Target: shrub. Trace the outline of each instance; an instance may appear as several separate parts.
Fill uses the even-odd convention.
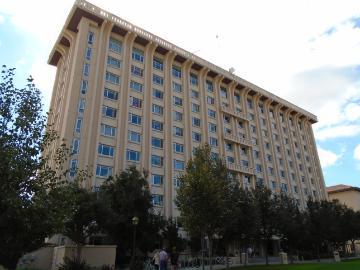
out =
[[[59,270],[91,270],[91,267],[83,260],[78,260],[75,258],[70,258],[66,257],[64,260],[64,262],[59,268]]]

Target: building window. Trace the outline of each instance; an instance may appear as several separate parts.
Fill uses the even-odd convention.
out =
[[[213,137],[209,137],[209,145],[215,147],[219,146],[218,145],[218,140],[217,139]]]
[[[209,132],[214,132],[214,134],[217,130],[217,125],[212,123],[208,123],[208,126]]]
[[[230,117],[227,115],[223,115],[223,119],[225,123],[229,124],[230,122]]]
[[[93,44],[95,40],[95,36],[93,32],[89,31],[88,33],[87,40],[88,44],[92,45]]]
[[[89,76],[90,68],[90,64],[86,63],[84,63],[83,70],[83,75],[85,76]]]
[[[78,117],[76,121],[75,130],[75,132],[80,133],[81,131],[82,122],[82,118]]]
[[[274,169],[272,167],[268,167],[268,171],[269,175],[274,175]]]
[[[85,53],[85,58],[90,61],[91,60],[92,52],[92,48],[91,47],[87,47]]]
[[[156,104],[152,104],[152,112],[159,115],[163,115],[163,107]]]
[[[152,147],[161,148],[162,150],[163,146],[163,139],[158,138],[156,137],[152,137]]]
[[[199,92],[195,90],[191,90],[191,97],[197,99],[199,98]]]
[[[78,161],[75,159],[73,159],[70,161],[69,172],[70,177],[74,177],[76,175],[77,169],[77,165]]]
[[[118,100],[118,92],[112,90],[107,88],[105,88],[104,91],[104,97],[108,99],[114,100]]]
[[[214,110],[208,109],[208,116],[212,118],[216,118],[216,112]]]
[[[79,100],[78,111],[80,113],[84,113],[85,107],[85,99],[81,99]]]
[[[181,112],[175,111],[173,113],[173,119],[174,121],[178,121],[181,122],[183,118],[183,114]]]
[[[155,206],[163,206],[163,195],[156,194],[152,194],[152,204]]]
[[[197,86],[198,84],[198,78],[196,74],[190,73],[190,84]]]
[[[110,177],[112,174],[112,169],[114,168],[107,166],[101,165],[97,165],[96,170],[96,175],[97,177],[106,178]]]
[[[130,88],[135,91],[141,93],[142,93],[143,89],[143,85],[140,83],[134,81],[130,81]]]
[[[229,151],[233,151],[233,144],[231,143],[226,143],[225,146],[226,150]]]
[[[159,85],[163,85],[163,78],[160,76],[153,74],[153,83]]]
[[[131,74],[135,76],[142,77],[143,77],[143,69],[133,65],[131,65]]]
[[[176,136],[182,137],[183,135],[183,129],[179,127],[174,126],[173,129],[173,135]]]
[[[221,87],[220,90],[220,96],[223,98],[227,98],[227,89],[223,87]]]
[[[155,120],[152,120],[152,129],[158,131],[163,131],[163,123]]]
[[[262,172],[262,166],[260,164],[256,164],[256,172]]]
[[[281,170],[280,171],[280,176],[283,178],[285,178],[285,171]]]
[[[226,158],[227,162],[233,164],[235,161],[234,157],[230,156],[227,156]]]
[[[151,158],[151,162],[152,166],[162,167],[163,165],[163,157],[156,155],[152,155]]]
[[[138,98],[134,97],[131,96],[129,100],[130,104],[131,107],[140,108],[142,108],[142,100]]]
[[[107,64],[112,67],[115,68],[119,69],[121,66],[121,61],[113,57],[109,56],[107,58]]]
[[[114,155],[114,147],[107,145],[103,144],[99,144],[98,149],[98,154],[105,156],[113,157]]]
[[[288,189],[287,184],[283,183],[281,183],[280,189],[282,190],[280,191],[287,193]]]
[[[87,93],[88,87],[88,81],[86,80],[82,80],[81,87],[81,94],[85,95]]]
[[[139,62],[143,63],[144,61],[144,55],[143,51],[139,50],[140,49],[133,48],[132,53],[132,59]]]
[[[215,99],[209,96],[207,96],[207,103],[211,105],[214,105],[215,103]]]
[[[172,82],[172,90],[176,92],[181,93],[182,91],[182,85],[175,82]]]
[[[176,66],[172,66],[172,75],[177,78],[181,78],[181,68]]]
[[[201,142],[201,134],[197,132],[192,132],[192,137],[193,141],[197,142]]]
[[[127,149],[126,154],[127,161],[131,161],[138,162],[140,161],[140,152],[132,150],[128,150]]]
[[[239,94],[235,93],[234,96],[236,103],[240,104],[241,100],[241,98]]]
[[[177,170],[183,170],[185,169],[185,165],[184,161],[182,161],[174,159],[173,161],[174,169]]]
[[[107,117],[116,118],[117,110],[111,107],[105,106],[103,106],[102,113],[103,116]]]
[[[211,81],[206,80],[206,88],[208,92],[213,92],[213,85]]]
[[[249,109],[253,109],[253,103],[251,99],[247,99],[247,106]]]
[[[173,148],[174,152],[179,153],[183,153],[184,151],[184,145],[179,143],[173,143]]]
[[[161,70],[162,72],[163,68],[163,64],[162,60],[158,59],[159,58],[154,58],[153,61],[153,68],[159,70]]]
[[[200,112],[200,105],[193,103],[191,104],[192,110],[192,112],[196,112],[196,113]]]
[[[72,142],[72,154],[78,154],[79,152],[80,144],[80,140],[78,138],[74,138]]]
[[[118,85],[120,84],[120,77],[117,75],[110,72],[106,72],[106,82],[107,82]]]
[[[160,175],[153,174],[152,177],[152,184],[155,185],[163,185],[163,177],[164,176]]]
[[[121,49],[122,47],[121,42],[115,39],[111,38],[110,37],[109,44],[109,50],[116,53],[120,54],[121,53]]]
[[[128,140],[132,142],[139,143],[141,142],[141,134],[137,132],[133,131],[128,131]]]
[[[128,119],[129,123],[137,125],[141,125],[141,116],[130,113],[129,112],[129,116]]]
[[[101,124],[101,135],[105,136],[114,137],[116,136],[116,128],[105,124]]]
[[[200,119],[196,117],[192,117],[192,125],[195,126],[200,127],[201,123],[201,120]]]
[[[174,96],[173,99],[173,104],[177,106],[182,106],[183,102],[184,101],[180,98],[176,96]]]
[[[164,93],[162,91],[155,89],[153,89],[153,97],[159,99],[161,99],[162,101]]]

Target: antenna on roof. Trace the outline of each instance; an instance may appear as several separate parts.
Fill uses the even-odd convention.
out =
[[[229,70],[230,73],[233,74],[234,74],[235,70],[235,68],[231,67]]]

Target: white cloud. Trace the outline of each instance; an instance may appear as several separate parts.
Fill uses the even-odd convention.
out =
[[[354,150],[354,158],[359,161],[360,161],[360,144],[356,146]]]
[[[331,151],[323,149],[324,148],[318,147],[318,151],[321,164],[322,168],[330,167],[331,166],[335,165],[338,160],[342,157],[342,154],[337,154]]]
[[[316,139],[320,140],[324,140],[337,138],[352,137],[357,135],[360,134],[360,125],[340,125],[332,127],[326,128],[325,128],[317,130],[316,129],[314,130],[315,136]]]
[[[40,89],[44,98],[43,97],[43,101],[45,105],[44,107],[45,111],[47,111],[50,103],[53,86],[55,77],[55,73],[56,71],[54,67],[47,65],[46,61],[43,60],[45,59],[37,59],[33,64],[31,67],[31,71],[30,73],[34,80],[36,87]]]
[[[345,108],[345,112],[346,116],[349,121],[355,121],[360,119],[360,103],[349,103]]]

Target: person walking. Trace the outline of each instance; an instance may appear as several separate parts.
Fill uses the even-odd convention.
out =
[[[167,270],[167,264],[169,257],[168,259],[168,255],[164,248],[160,251],[159,255],[160,263],[160,270]]]
[[[174,247],[173,246],[172,251],[170,255],[170,259],[172,270],[177,270],[178,268],[178,264],[179,254],[176,249],[176,247]]]
[[[154,254],[153,259],[154,268],[155,270],[159,270],[160,262],[160,257],[159,250],[156,250]]]

